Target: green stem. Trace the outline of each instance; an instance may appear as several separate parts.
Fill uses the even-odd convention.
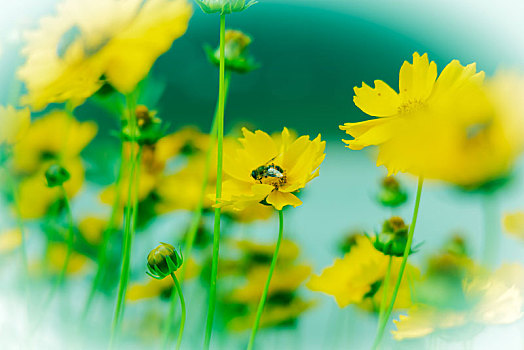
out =
[[[216,203],[219,203],[222,191],[222,173],[223,151],[224,112],[225,94],[225,18],[226,14],[220,14],[220,58],[219,81],[218,115],[217,126],[217,172],[216,195]],[[215,208],[213,247],[213,252],[211,276],[209,296],[209,300],[204,343],[204,349],[209,349],[216,303],[216,287],[218,268],[221,208]]]
[[[388,321],[394,306],[399,288],[402,280],[403,275],[411,248],[415,228],[417,219],[423,183],[423,178],[419,176],[417,191],[413,216],[409,229],[408,234],[408,238],[401,263],[398,276],[395,285],[392,296],[383,318],[380,322],[375,340],[372,349],[377,349],[381,342]]]
[[[16,220],[16,224],[21,236],[20,252],[21,256],[22,264],[25,277],[24,287],[27,300],[29,303],[28,288],[29,288],[27,278],[28,280],[29,273],[27,253],[25,229],[22,216],[20,205],[18,190],[14,179],[12,174],[6,168],[6,176],[8,181],[11,188],[13,199],[13,205],[15,210]]]
[[[258,306],[255,321],[251,333],[247,349],[252,350],[254,346],[254,341],[258,330],[261,317],[263,312],[264,306],[266,301],[271,280],[276,264],[279,250],[283,234],[283,211],[279,209],[279,232],[277,241],[271,263],[266,283]]]
[[[392,261],[392,255],[390,255],[389,258],[385,277],[383,281],[382,295],[381,304],[380,302],[379,320],[379,324],[381,324],[386,308],[388,290],[389,284],[390,276]]]
[[[131,138],[130,147],[130,159],[129,180],[125,213],[122,261],[116,304],[113,318],[109,348],[113,347],[116,338],[118,334],[120,323],[125,306],[125,296],[129,279],[131,252],[132,243],[134,236],[135,223],[136,219],[136,214],[138,203],[137,197],[139,182],[139,170],[141,155],[141,148],[135,142],[137,133],[137,126],[134,102],[130,96],[126,96],[129,113],[129,122]],[[139,147],[136,151],[135,146]]]
[[[189,258],[191,253],[202,216],[205,197],[208,184],[211,162],[213,151],[217,138],[217,123],[218,117],[219,105],[218,102],[213,119],[210,134],[209,146],[206,152],[206,158],[202,185],[197,205],[191,221],[189,229],[185,241],[184,258]],[[224,103],[226,102],[228,94],[231,74],[230,72],[226,72],[225,79],[225,90]],[[185,271],[187,264],[183,264],[180,273],[180,283],[183,284],[185,277]]]
[[[121,142],[121,151],[120,164],[115,184],[115,195],[108,224],[104,231],[102,241],[99,248],[97,260],[98,260],[97,270],[91,285],[90,291],[82,314],[82,325],[86,319],[96,292],[104,276],[107,262],[107,248],[111,237],[117,226],[117,220],[120,216],[120,209],[122,177],[125,165],[124,158],[124,142]]]
[[[62,282],[65,276],[72,252],[73,245],[74,239],[74,225],[73,218],[69,201],[65,189],[63,185],[61,185],[60,188],[64,201],[66,209],[66,212],[68,223],[67,250],[66,255],[62,269],[59,276],[57,284],[60,285]]]
[[[491,268],[496,262],[500,244],[500,237],[498,223],[499,225],[499,217],[498,215],[495,197],[493,194],[484,194],[482,200],[482,206],[484,225],[483,250],[481,263]]]
[[[179,350],[181,344],[184,328],[186,316],[186,311],[185,302],[182,291],[181,287],[174,273],[172,271],[171,276],[175,284],[176,290],[179,296],[180,296],[181,310],[181,320],[179,333],[176,346],[176,350]],[[175,294],[174,292],[173,290],[173,294]]]
[[[74,223],[70,205],[65,188],[61,184],[60,189],[65,204],[66,210],[66,214],[68,223],[67,244],[67,249],[65,259],[59,275],[45,301],[43,304],[43,309],[40,316],[34,324],[32,331],[32,333],[36,330],[45,316],[47,308],[51,303],[58,288],[62,283],[66,274],[73,248],[74,238]]]

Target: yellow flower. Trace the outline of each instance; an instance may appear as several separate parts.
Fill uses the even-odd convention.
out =
[[[268,297],[279,293],[295,291],[311,274],[311,267],[307,265],[293,265],[275,269],[268,291]],[[259,266],[251,269],[247,274],[245,284],[237,288],[230,293],[230,297],[232,301],[240,303],[256,303],[260,300],[267,278],[269,270],[269,266]]]
[[[49,162],[61,159],[65,161],[69,159],[78,157],[80,153],[94,137],[97,131],[97,127],[95,123],[91,122],[79,122],[71,116],[60,110],[55,110],[32,123],[27,132],[25,137],[14,147],[14,168],[18,173],[27,174],[32,174],[44,167],[49,166]]]
[[[265,328],[288,324],[289,323],[295,320],[303,313],[315,305],[315,301],[306,301],[296,297],[286,304],[266,304],[263,311],[260,321],[259,328]],[[250,328],[255,320],[256,310],[253,306],[247,314],[234,317],[228,322],[228,328],[234,331],[240,332]]]
[[[297,206],[303,203],[293,194],[303,188],[307,183],[318,175],[320,165],[324,158],[325,141],[321,141],[320,136],[311,141],[308,136],[302,136],[297,139],[291,136],[287,128],[283,129],[281,139],[276,140],[260,130],[253,133],[244,128],[242,130],[244,137],[239,139],[241,146],[230,150],[226,149],[224,159],[224,171],[230,178],[224,182],[221,202],[221,206],[232,206],[235,210],[240,210],[254,204],[264,201],[279,210],[288,205]]]
[[[359,235],[355,238],[355,242],[350,251],[341,259],[336,259],[332,266],[324,269],[321,275],[313,276],[306,286],[313,291],[319,291],[333,296],[341,309],[351,304],[357,304],[366,309],[375,309],[372,305],[380,305],[383,286],[382,286],[386,273],[389,257],[377,251],[366,236]],[[396,302],[394,308],[404,308],[411,305],[411,297],[409,279],[418,278],[419,274],[418,270],[412,266],[408,265],[407,272],[403,277]],[[398,274],[401,258],[393,257],[390,280],[389,291],[393,290]]]
[[[6,253],[10,252],[19,247],[22,241],[22,237],[21,233],[19,229],[10,229],[4,231],[0,233],[0,253]]]
[[[434,332],[442,332],[454,328],[477,324],[483,325],[506,324],[512,323],[522,317],[522,313],[524,290],[524,268],[516,264],[502,266],[493,273],[477,272],[464,278],[463,289],[466,300],[466,307],[458,308],[438,308],[428,305],[418,304],[409,310],[407,315],[401,315],[398,321],[394,321],[397,327],[397,331],[392,331],[394,338],[398,340],[422,337]]]
[[[232,243],[249,259],[252,258],[265,260],[269,263],[274,253],[276,244],[275,243],[269,244],[256,243],[250,240],[237,240]],[[281,263],[285,263],[297,259],[300,251],[298,245],[294,242],[287,239],[283,239],[278,254],[278,261]]]
[[[62,270],[65,260],[67,253],[67,248],[66,244],[60,243],[54,243],[49,245],[48,253],[48,257],[50,264],[50,268],[54,273],[58,273]],[[72,275],[78,274],[83,272],[89,260],[85,255],[72,251],[66,271],[67,274]]]
[[[23,98],[23,102],[37,109],[44,108],[48,103],[69,101],[74,105],[79,105],[101,87],[104,79],[124,94],[131,92],[139,81],[146,76],[157,58],[169,49],[175,39],[184,34],[192,11],[190,4],[184,0],[127,0],[94,0],[90,1],[66,0],[58,6],[56,15],[42,19],[39,29],[27,34],[27,44],[22,52],[27,58],[26,63],[19,69],[19,77],[25,82],[28,92]]]
[[[160,280],[151,278],[149,278],[145,283],[136,283],[130,284],[128,292],[126,294],[126,300],[134,302],[146,299],[157,297],[173,290],[174,284],[173,280],[170,278],[165,278]],[[200,268],[192,258],[183,263],[187,264],[185,272],[185,280],[191,279],[199,274]],[[181,270],[180,269],[174,272],[176,277],[180,278],[179,274]]]
[[[34,219],[42,217],[47,213],[51,205],[61,198],[61,190],[57,187],[53,188],[49,188],[46,183],[44,174],[46,169],[44,168],[33,175],[22,179],[19,185],[19,199],[20,213],[23,218],[30,219]],[[72,158],[63,164],[72,177],[63,184],[69,199],[74,197],[81,188],[84,181],[84,169],[80,159],[76,158]]]
[[[344,141],[348,148],[358,150],[371,145],[378,146],[377,166],[385,165],[390,175],[399,171],[440,179],[464,186],[478,185],[505,175],[516,156],[522,149],[524,132],[520,122],[522,107],[522,83],[517,79],[501,77],[483,84],[484,72],[476,73],[475,63],[465,67],[455,60],[448,64],[437,79],[437,68],[435,62],[429,62],[426,53],[422,56],[415,52],[412,64],[405,61],[400,71],[399,94],[382,81],[376,79],[374,89],[365,84],[360,88],[355,87],[354,102],[363,112],[378,118],[356,123],[347,123],[340,128],[355,138]]]
[[[101,242],[104,232],[107,227],[107,220],[96,217],[90,216],[81,220],[78,224],[78,229],[88,243],[95,245],[99,244]]]
[[[517,238],[524,239],[524,212],[520,211],[518,212],[510,213],[506,213],[503,218],[503,226],[506,231]]]
[[[30,112],[28,108],[17,110],[11,106],[3,107],[5,106],[0,106],[0,145],[4,143],[10,145],[14,144],[20,140],[25,134],[30,124]]]
[[[200,200],[206,167],[206,156],[205,152],[209,146],[209,139],[202,134],[194,134],[195,138],[187,140],[183,142],[171,142],[167,136],[165,143],[178,144],[181,152],[189,155],[186,165],[174,174],[169,174],[161,178],[157,184],[156,191],[160,198],[160,200],[156,207],[157,212],[163,213],[174,210],[185,210],[194,211]],[[267,219],[274,213],[268,206],[250,206],[240,210],[235,210],[232,208],[224,208],[222,213],[231,215],[234,220],[241,222],[249,222]],[[216,151],[211,156],[211,160],[209,170],[203,205],[204,209],[210,209],[214,204],[214,198],[216,183]],[[234,141],[227,136],[224,140],[224,144],[227,149]],[[177,138],[179,141],[183,137],[191,135],[186,131],[181,131]]]

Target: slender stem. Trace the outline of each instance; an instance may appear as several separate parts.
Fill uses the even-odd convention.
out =
[[[219,81],[218,115],[217,126],[217,172],[216,195],[216,203],[220,201],[222,190],[222,172],[223,150],[224,113],[225,93],[225,15],[226,14],[220,14],[220,58]],[[213,247],[213,252],[211,276],[209,296],[209,300],[204,343],[204,349],[209,349],[213,323],[216,301],[216,287],[218,268],[220,230],[220,224],[221,208],[215,208]]]
[[[417,191],[413,216],[409,229],[408,234],[408,238],[401,263],[398,276],[395,285],[392,295],[391,299],[384,315],[379,325],[377,333],[372,349],[377,349],[381,342],[388,321],[395,303],[397,295],[402,279],[403,275],[411,248],[415,228],[417,219],[423,183],[423,178],[419,176],[418,182]]]
[[[385,277],[383,281],[382,292],[382,297],[380,305],[379,318],[379,324],[381,324],[382,319],[383,319],[386,308],[388,289],[389,285],[390,275],[392,263],[392,255],[390,255],[388,261],[388,263]]]
[[[482,206],[484,225],[483,250],[482,255],[482,263],[487,266],[492,267],[496,262],[500,244],[500,235],[498,231],[498,227],[499,219],[497,209],[495,196],[492,194],[483,194],[482,202]]]
[[[120,322],[125,306],[125,297],[129,276],[130,267],[131,249],[134,233],[137,205],[137,191],[139,179],[139,169],[141,154],[141,148],[135,143],[137,132],[137,127],[134,101],[130,96],[126,96],[127,104],[129,112],[129,122],[131,138],[130,147],[130,159],[129,180],[125,213],[122,261],[117,298],[112,324],[109,348],[112,348],[119,329]]]
[[[175,284],[176,290],[180,298],[181,308],[181,319],[180,328],[179,332],[176,346],[176,350],[179,350],[181,344],[184,328],[186,316],[186,311],[185,302],[182,291],[181,287],[174,273],[172,271],[171,276]],[[175,294],[174,292],[173,290],[173,294]]]
[[[115,185],[115,196],[112,207],[109,221],[103,234],[102,241],[99,248],[97,260],[98,260],[97,270],[91,285],[90,291],[82,314],[82,324],[86,319],[96,292],[104,276],[107,262],[107,248],[111,237],[117,226],[117,220],[120,216],[120,207],[122,184],[122,177],[125,165],[124,157],[124,142],[121,142],[121,150],[120,165],[117,174]]]
[[[58,277],[54,284],[45,301],[43,304],[43,309],[39,317],[35,322],[32,329],[32,333],[36,330],[46,315],[46,311],[53,299],[59,286],[61,285],[63,281],[69,265],[70,259],[72,253],[74,240],[74,223],[70,205],[65,188],[61,184],[60,189],[65,204],[66,210],[66,214],[68,223],[67,244],[67,249],[65,259]]]
[[[283,211],[279,209],[279,232],[277,241],[271,263],[266,283],[258,306],[255,321],[251,333],[247,349],[252,350],[254,346],[254,342],[256,334],[258,330],[260,321],[264,307],[266,301],[271,280],[276,264],[279,250],[283,234]]]
[[[217,105],[213,119],[210,134],[209,146],[206,152],[206,157],[202,185],[199,198],[190,225],[185,241],[184,258],[189,258],[191,253],[202,216],[207,187],[208,186],[210,169],[213,152],[217,139],[217,118],[219,107],[217,102]],[[225,80],[225,103],[227,100],[231,73],[226,71]],[[180,284],[184,283],[186,268],[187,264],[183,264],[180,271]]]
[[[74,239],[74,225],[73,218],[69,201],[67,195],[66,191],[63,185],[61,185],[60,188],[66,208],[66,212],[68,223],[67,247],[66,255],[62,269],[59,276],[57,284],[60,285],[62,282],[65,276],[69,263],[72,252],[73,245]]]
[[[6,171],[7,182],[8,181],[11,188],[13,199],[13,205],[15,210],[16,218],[16,224],[21,236],[20,252],[21,256],[22,264],[25,277],[24,287],[27,299],[26,302],[29,303],[28,294],[28,282],[27,280],[29,275],[28,260],[27,255],[26,240],[25,229],[22,216],[20,205],[18,190],[13,176],[7,168]]]

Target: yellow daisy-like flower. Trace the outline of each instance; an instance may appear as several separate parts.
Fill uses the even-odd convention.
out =
[[[295,320],[306,311],[315,305],[315,301],[307,301],[300,299],[302,298],[294,297],[289,303],[281,305],[282,304],[266,304],[260,320],[259,328],[267,328],[289,323],[291,321]],[[240,332],[250,328],[255,321],[256,310],[254,307],[248,314],[240,316],[234,317],[227,324],[229,330]]]
[[[27,58],[26,63],[19,70],[19,76],[26,85],[28,93],[23,99],[23,103],[29,104],[36,109],[41,109],[50,103],[70,101],[74,105],[79,105],[101,87],[104,79],[121,92],[128,93],[132,91],[138,82],[146,76],[157,58],[169,49],[175,39],[183,35],[186,30],[192,11],[190,4],[184,0],[66,0],[59,5],[55,16],[42,19],[39,29],[27,34],[27,44],[22,52]]]
[[[244,128],[242,130],[244,137],[239,139],[241,147],[231,150],[226,149],[224,159],[224,171],[230,178],[224,182],[220,206],[231,206],[235,209],[240,210],[254,204],[264,201],[279,210],[288,205],[297,206],[303,204],[293,193],[298,191],[318,175],[319,167],[324,158],[325,141],[321,141],[319,134],[314,140],[310,140],[308,136],[292,137],[287,128],[284,128],[280,139],[274,139],[264,132],[260,131],[252,132]]]
[[[79,122],[71,116],[60,110],[54,110],[43,117],[34,121],[29,128],[24,139],[17,143],[14,149],[14,170],[19,173],[24,174],[32,174],[49,165],[49,161],[66,160],[78,157],[80,153],[94,137],[97,132],[97,125],[93,122]]]
[[[19,187],[19,199],[20,213],[23,218],[30,219],[34,219],[42,217],[47,213],[53,203],[60,199],[62,195],[59,187],[49,188],[46,183],[45,176],[46,167],[42,167],[42,169],[31,176],[23,178],[20,182]],[[79,158],[74,158],[63,163],[63,165],[71,175],[70,179],[64,183],[64,188],[69,198],[73,198],[79,191],[84,183],[85,173],[84,168]]]
[[[520,211],[518,212],[510,213],[506,213],[503,218],[503,226],[506,231],[510,234],[521,239],[524,239],[524,212]]]
[[[293,265],[276,269],[273,276],[268,292],[269,297],[274,294],[285,292],[294,291],[311,275],[311,267],[307,265]],[[269,266],[259,266],[251,269],[248,273],[246,283],[230,293],[230,297],[232,301],[240,303],[257,303],[260,299],[268,276]]]
[[[350,251],[341,259],[336,259],[333,265],[323,270],[322,274],[313,276],[306,286],[310,289],[332,295],[341,309],[351,304],[356,304],[365,309],[374,309],[373,305],[380,305],[381,298],[389,257],[377,251],[367,237],[360,235],[355,238],[355,242]],[[419,272],[415,267],[408,265],[407,272],[403,277],[394,308],[404,308],[411,305],[411,298],[408,280],[418,278]],[[393,290],[400,264],[401,258],[393,257],[390,280],[389,291]]]
[[[408,311],[408,315],[401,315],[398,321],[394,321],[397,327],[397,331],[392,331],[394,338],[398,340],[423,337],[434,332],[442,332],[455,328],[478,324],[483,325],[506,324],[514,322],[522,317],[524,289],[524,267],[515,264],[501,266],[495,273],[478,272],[465,278],[463,285],[463,289],[466,299],[467,307],[459,309],[455,308],[443,309],[421,304],[416,305]]]
[[[405,62],[400,70],[399,94],[382,81],[376,79],[374,89],[364,83],[361,88],[355,87],[354,103],[364,112],[378,118],[356,123],[347,123],[340,127],[355,139],[345,141],[349,149],[358,150],[371,145],[378,146],[377,166],[384,165],[390,174],[400,171],[440,179],[464,186],[481,184],[504,175],[522,148],[523,127],[516,122],[518,111],[522,111],[522,102],[508,95],[518,95],[522,100],[522,89],[508,79],[501,84],[499,79],[495,79],[487,84],[483,84],[484,72],[477,73],[474,63],[464,67],[456,59],[448,64],[437,78],[437,68],[435,62],[429,62],[427,55],[414,53],[412,63]]]
[[[10,145],[14,144],[20,140],[24,136],[28,129],[30,124],[30,112],[28,108],[17,110],[12,106],[0,106],[0,145],[4,143]]]
[[[48,257],[50,264],[51,270],[55,273],[59,273],[62,269],[64,265],[67,254],[67,245],[62,243],[54,243],[50,245],[48,251]],[[84,255],[73,251],[71,254],[66,271],[67,274],[72,275],[79,274],[85,271],[86,266],[90,260]]]

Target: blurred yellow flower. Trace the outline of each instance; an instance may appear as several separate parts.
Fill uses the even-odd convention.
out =
[[[241,250],[248,260],[253,259],[256,261],[261,261],[266,263],[270,262],[275,250],[276,243],[267,244],[259,243],[249,240],[237,240],[232,242],[236,247],[236,248]],[[278,259],[280,266],[298,258],[300,251],[298,245],[294,242],[287,239],[282,239],[278,255]]]
[[[324,158],[325,141],[321,141],[319,134],[314,140],[310,140],[308,136],[292,137],[287,128],[283,129],[281,139],[274,139],[264,132],[259,130],[254,133],[244,128],[242,130],[244,137],[239,139],[241,146],[233,149],[226,149],[224,157],[224,170],[229,178],[223,183],[223,191],[220,206],[232,206],[235,210],[240,210],[263,201],[279,210],[288,205],[297,206],[303,203],[293,194],[303,188],[307,183],[318,175],[320,165]]]
[[[303,313],[315,305],[315,301],[305,301],[298,297],[294,297],[289,303],[280,304],[276,303],[270,303],[266,304],[260,320],[259,328],[267,328],[282,325],[286,325],[295,320]],[[228,329],[239,332],[250,328],[255,320],[256,313],[256,309],[252,307],[247,314],[234,317],[228,322]]]
[[[145,299],[157,297],[169,293],[173,290],[174,284],[173,280],[170,278],[157,279],[150,278],[144,283],[134,283],[130,285],[126,294],[126,300],[134,302]],[[187,280],[192,278],[198,275],[200,271],[200,268],[193,259],[189,259],[183,263],[187,264],[184,278]],[[175,277],[180,278],[180,269],[175,272]]]
[[[98,217],[90,216],[82,219],[78,224],[78,229],[79,231],[87,242],[93,245],[98,245],[101,241],[105,230],[107,226],[107,220]]]
[[[78,157],[80,153],[94,137],[97,132],[97,125],[93,122],[80,122],[61,110],[55,110],[34,121],[29,128],[24,138],[14,147],[14,171],[25,175],[32,174],[45,167],[49,166],[49,161],[67,160]]]
[[[360,235],[355,237],[355,243],[349,252],[341,259],[336,259],[332,266],[324,269],[321,275],[314,275],[306,286],[310,289],[332,295],[341,309],[351,304],[356,304],[365,309],[374,310],[380,303],[389,257],[377,251],[366,236]],[[408,264],[407,272],[403,277],[394,308],[404,308],[411,305],[410,279],[419,279],[419,270]],[[398,274],[401,258],[393,257],[391,271],[389,290],[393,290]]]
[[[518,212],[510,213],[506,213],[503,217],[503,226],[505,230],[510,234],[520,239],[524,239],[524,212],[520,211]]]
[[[34,219],[42,217],[47,213],[53,203],[61,198],[61,192],[58,187],[50,188],[47,186],[44,173],[46,169],[42,168],[41,170],[30,176],[23,178],[19,184],[19,199],[20,213],[23,218],[30,219]],[[63,166],[67,169],[71,176],[69,180],[64,183],[64,187],[69,198],[74,197],[82,187],[84,180],[84,168],[79,158],[73,158],[63,163]]]
[[[50,265],[51,271],[55,273],[59,273],[62,269],[64,265],[67,252],[67,245],[62,243],[53,243],[49,245],[48,252],[48,258]],[[73,251],[71,254],[68,265],[66,271],[67,274],[72,275],[78,274],[84,271],[88,262],[91,261],[84,255]]]
[[[17,110],[12,106],[0,106],[0,145],[4,143],[10,145],[14,144],[20,140],[24,136],[28,129],[30,124],[30,112],[28,108]]]
[[[524,89],[521,80],[511,75],[502,75],[483,85],[484,72],[476,73],[475,63],[464,67],[456,59],[448,64],[437,79],[437,68],[435,62],[429,62],[427,54],[413,53],[413,63],[404,62],[400,71],[399,94],[382,81],[376,79],[374,89],[365,84],[360,88],[355,87],[354,103],[365,113],[379,118],[356,123],[347,123],[340,127],[352,136],[354,140],[345,140],[347,147],[356,150],[372,145],[378,146],[377,166],[385,165],[390,175],[399,171],[447,181],[464,186],[476,186],[506,175],[516,157],[523,149],[522,102]]]
[[[275,270],[268,291],[268,296],[270,299],[272,295],[285,292],[295,291],[311,274],[311,267],[307,265],[293,265],[278,268]],[[229,294],[232,301],[240,303],[256,303],[260,300],[267,278],[269,270],[269,266],[258,266],[251,269],[247,274],[245,283],[234,290]]]
[[[466,298],[466,303],[463,308],[439,308],[422,304],[415,305],[408,311],[408,315],[401,315],[398,321],[394,321],[397,327],[397,331],[392,331],[394,338],[398,340],[422,337],[434,332],[443,332],[453,328],[471,325],[487,325],[512,323],[522,317],[522,313],[524,290],[524,268],[516,264],[502,266],[493,273],[478,272],[465,278],[463,285],[463,291]]]
[[[0,233],[0,253],[7,253],[12,251],[20,245],[22,241],[22,237],[21,233],[19,229],[8,229]]]
[[[74,106],[79,105],[101,87],[105,80],[121,92],[128,93],[132,91],[138,82],[145,77],[158,57],[170,48],[174,40],[185,33],[192,11],[190,4],[184,0],[93,0],[89,1],[75,0],[66,0],[59,4],[55,16],[42,19],[39,29],[27,34],[27,44],[22,52],[28,58],[17,74],[26,85],[28,92],[22,101],[36,109],[44,108],[49,103],[70,101]]]

